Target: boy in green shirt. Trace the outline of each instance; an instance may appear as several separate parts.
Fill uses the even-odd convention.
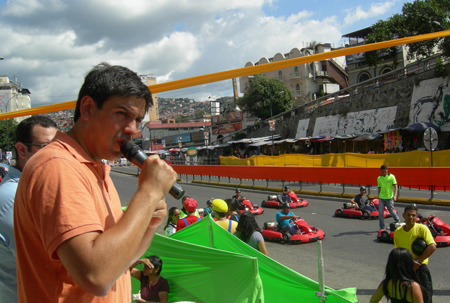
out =
[[[382,174],[378,177],[377,181],[379,192],[379,204],[378,208],[379,212],[379,224],[380,230],[385,228],[384,218],[383,216],[385,205],[389,212],[393,216],[395,222],[400,222],[399,218],[397,214],[394,210],[394,202],[397,198],[398,189],[397,182],[394,175],[388,173],[387,165],[382,165],[380,168]]]

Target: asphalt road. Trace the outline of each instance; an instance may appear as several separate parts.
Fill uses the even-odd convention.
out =
[[[325,231],[327,237],[322,241],[325,270],[324,276],[326,285],[335,289],[350,287],[356,287],[359,302],[369,302],[370,297],[383,278],[385,266],[389,252],[394,248],[393,244],[379,243],[376,238],[378,230],[378,220],[365,220],[340,218],[334,217],[334,211],[347,200],[336,198],[309,196],[303,196],[309,203],[308,207],[292,210],[295,214],[299,215],[311,225],[319,228]],[[318,243],[311,243],[296,245],[289,245],[267,242],[266,246],[270,257],[282,264],[316,281],[318,280]],[[445,248],[438,248],[430,259],[429,266],[432,275],[434,287],[434,303],[445,303],[450,302],[450,284],[448,280],[448,271],[450,267],[450,247]],[[197,200],[200,207],[206,207],[206,201],[212,197],[225,199],[231,197],[234,193],[234,189],[183,182],[179,184],[185,189],[187,195]],[[116,186],[123,206],[128,204],[137,188],[137,176],[128,175],[112,172],[111,176]],[[446,222],[450,223],[450,216],[449,207],[443,206],[419,205],[419,212],[425,216],[434,214]],[[267,198],[268,192],[243,189],[241,194],[253,203],[260,205],[262,200]],[[265,221],[275,221],[275,214],[280,210],[266,208],[263,215],[256,216],[258,224],[262,227]],[[168,208],[175,206],[181,207],[180,201],[167,196],[166,201]],[[404,203],[396,203],[395,206],[399,213],[403,213]],[[450,194],[444,192],[442,196],[449,200]],[[157,232],[163,234],[162,225]],[[385,223],[394,222],[390,217]]]

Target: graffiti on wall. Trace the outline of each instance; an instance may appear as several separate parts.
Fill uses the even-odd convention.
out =
[[[348,135],[373,134],[386,131],[393,128],[394,122],[396,116],[397,106],[391,106],[393,107],[388,107],[368,110],[348,113],[346,117],[339,115],[335,115],[316,118],[313,136],[325,136]]]
[[[450,79],[449,77],[446,78],[437,78],[421,81],[419,86],[414,87],[411,100],[410,119],[410,124],[421,122],[429,122],[439,126],[442,131],[450,131],[450,89],[449,85]]]

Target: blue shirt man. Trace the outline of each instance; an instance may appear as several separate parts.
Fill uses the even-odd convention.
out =
[[[9,170],[7,174],[0,185],[0,297],[3,302],[17,302],[16,254],[14,234],[13,219],[14,200],[22,170],[28,160],[31,156],[50,143],[56,134],[57,126],[51,119],[43,116],[33,116],[20,122],[16,130],[16,141],[15,145],[17,158],[15,166],[9,166]]]
[[[7,174],[0,185],[0,266],[0,295],[5,302],[17,302],[16,264],[16,255],[14,235],[13,218],[14,200],[21,171],[12,166],[10,166]]]
[[[278,212],[276,215],[276,219],[279,224],[283,230],[285,232],[290,234],[291,235],[297,234],[298,229],[294,223],[290,222],[293,219],[299,219],[300,217],[301,216],[296,216],[294,213],[290,212],[290,208],[288,203],[283,203],[282,207],[282,211]]]

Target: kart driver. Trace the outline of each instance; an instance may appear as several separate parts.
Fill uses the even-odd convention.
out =
[[[291,219],[297,220],[295,219],[300,219],[300,216],[296,216],[295,214],[290,211],[290,207],[288,203],[283,203],[282,207],[282,211],[278,212],[276,215],[276,219],[279,224],[285,233],[288,233],[292,235],[297,234],[298,234],[298,227],[293,222],[289,222],[292,220]]]
[[[281,196],[281,200],[279,200],[286,203],[290,203],[293,202],[295,203],[299,202],[299,201],[295,193],[287,186],[286,187],[285,185],[284,190]]]
[[[360,189],[360,194],[355,195],[355,197],[349,201],[353,204],[354,209],[363,211],[367,210],[371,212],[375,211],[376,209],[372,206],[371,206],[368,198],[365,194],[366,190],[366,186],[361,186]]]
[[[246,199],[246,198],[241,196],[241,191],[238,187],[235,191],[235,195],[231,198],[233,199],[237,199],[240,202]]]

